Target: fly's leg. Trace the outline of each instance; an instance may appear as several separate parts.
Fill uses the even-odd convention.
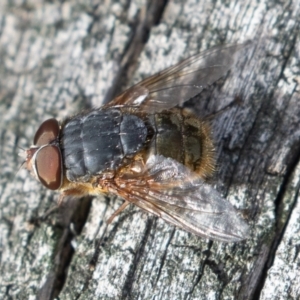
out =
[[[43,215],[39,216],[32,216],[28,221],[28,223],[32,225],[37,226],[46,221],[49,216],[57,212],[58,210],[58,206],[54,206],[46,211]]]
[[[96,264],[100,253],[101,247],[102,246],[103,246],[105,242],[104,239],[105,238],[108,227],[116,216],[124,210],[130,203],[131,202],[125,201],[109,218],[108,220],[107,218],[106,224],[104,228],[102,236],[95,246],[95,251],[92,258],[89,263],[89,266],[90,270],[94,270]]]
[[[104,227],[102,235],[99,240],[95,242],[95,250],[93,255],[89,263],[89,266],[90,270],[94,270],[95,267],[101,250],[105,243],[105,239],[107,238],[107,234],[108,226],[112,223],[113,219],[127,207],[130,203],[131,202],[125,201],[106,221],[105,227]],[[116,187],[114,181],[114,176],[104,176],[107,174],[101,175],[96,179],[95,183],[95,187],[100,189],[98,190],[105,193],[108,193],[118,195]]]
[[[209,121],[213,119],[217,116],[222,114],[223,113],[236,105],[241,105],[242,103],[241,97],[237,95],[236,95],[234,99],[234,100],[224,107],[219,110],[208,115],[203,118],[204,121]]]
[[[31,217],[29,221],[29,223],[33,225],[37,225],[41,223],[42,222],[46,221],[48,217],[54,213],[56,213],[59,209],[59,207],[63,204],[63,200],[65,196],[62,192],[59,197],[57,201],[57,205],[47,210],[43,215],[39,216]]]
[[[124,197],[123,193],[125,193],[127,196],[127,192],[121,190],[118,186],[115,181],[115,177],[109,178],[108,179],[106,175],[103,179],[99,175],[98,181],[97,179],[96,185],[100,187],[101,190],[106,192],[120,196],[124,199]],[[125,201],[106,221],[107,225],[109,225],[117,215],[123,211],[130,203],[129,201]]]
[[[59,197],[57,201],[57,206],[60,207],[63,203],[63,202],[65,195],[66,194],[62,193],[59,195]]]
[[[107,224],[107,226],[112,222],[114,218],[126,208],[130,203],[131,202],[125,201],[112,215],[108,218],[106,222]]]

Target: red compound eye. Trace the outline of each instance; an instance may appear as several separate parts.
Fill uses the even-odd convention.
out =
[[[41,124],[35,135],[34,140],[34,145],[39,146],[47,145],[53,141],[58,137],[59,133],[59,124],[57,120],[53,118],[45,121]]]
[[[55,145],[48,145],[39,149],[36,155],[35,163],[36,171],[38,178],[43,185],[49,189],[54,190],[59,189],[62,183],[62,176],[63,178],[62,170],[62,159],[60,149]]]

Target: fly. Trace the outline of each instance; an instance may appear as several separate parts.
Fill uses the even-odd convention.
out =
[[[225,242],[238,242],[248,237],[248,226],[239,216],[231,204],[227,201],[205,180],[213,174],[215,168],[214,147],[209,126],[205,120],[201,120],[190,111],[176,107],[202,91],[204,87],[213,83],[225,74],[234,62],[236,56],[247,44],[213,48],[191,57],[144,80],[125,91],[108,104],[66,119],[60,123],[55,119],[50,119],[43,122],[35,134],[33,146],[26,150],[26,168],[48,189],[61,191],[61,199],[68,195],[80,196],[107,193],[115,194],[123,198],[125,202],[112,216],[109,221],[131,203],[151,213],[180,228],[202,237]]]

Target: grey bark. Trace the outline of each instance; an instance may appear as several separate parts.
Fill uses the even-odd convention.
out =
[[[1,133],[0,156],[0,299],[51,299],[59,295],[59,299],[296,299],[300,298],[299,265],[300,226],[299,175],[300,132],[299,59],[299,25],[300,1],[204,1],[200,0],[156,1],[115,1],[13,2],[3,0],[0,5],[0,129]],[[212,123],[218,158],[218,167],[213,184],[243,215],[251,227],[251,237],[244,242],[229,244],[204,240],[173,227],[135,208],[126,209],[111,225],[101,243],[105,221],[122,203],[122,199],[100,196],[93,199],[71,199],[43,219],[37,218],[56,206],[57,194],[46,190],[24,170],[17,171],[23,159],[18,156],[19,147],[26,148],[31,144],[36,129],[43,120],[53,116],[60,119],[92,106],[99,106],[127,86],[168,66],[183,58],[215,45],[242,42],[249,39],[254,41],[253,49],[242,57],[221,85],[205,92],[197,99],[189,103],[200,117],[213,114],[235,100],[237,104],[215,116]]]

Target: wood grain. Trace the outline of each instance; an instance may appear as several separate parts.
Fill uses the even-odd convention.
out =
[[[0,299],[52,299],[59,294],[60,299],[298,299],[300,295],[299,271],[300,217],[299,184],[300,172],[300,158],[299,33],[300,1],[279,2],[274,0],[250,1],[179,0],[175,1],[70,1],[56,2],[38,0],[25,2],[2,1],[0,5],[0,168]],[[23,160],[17,154],[31,144],[35,131],[41,122],[50,117],[62,119],[83,109],[100,106],[128,86],[188,56],[216,45],[244,42],[249,39],[253,40],[253,47],[245,53],[224,80],[188,103],[201,118],[213,114],[235,100],[237,104],[216,115],[212,122],[218,157],[218,169],[212,183],[241,213],[251,227],[251,237],[244,242],[229,244],[207,241],[175,228],[137,208],[126,209],[110,226],[100,247],[96,247],[103,234],[104,222],[122,203],[121,199],[102,197],[91,199],[72,199],[41,221],[36,219],[54,206],[58,195],[46,190],[24,170],[17,171]],[[89,267],[90,260],[94,257],[94,268]]]

